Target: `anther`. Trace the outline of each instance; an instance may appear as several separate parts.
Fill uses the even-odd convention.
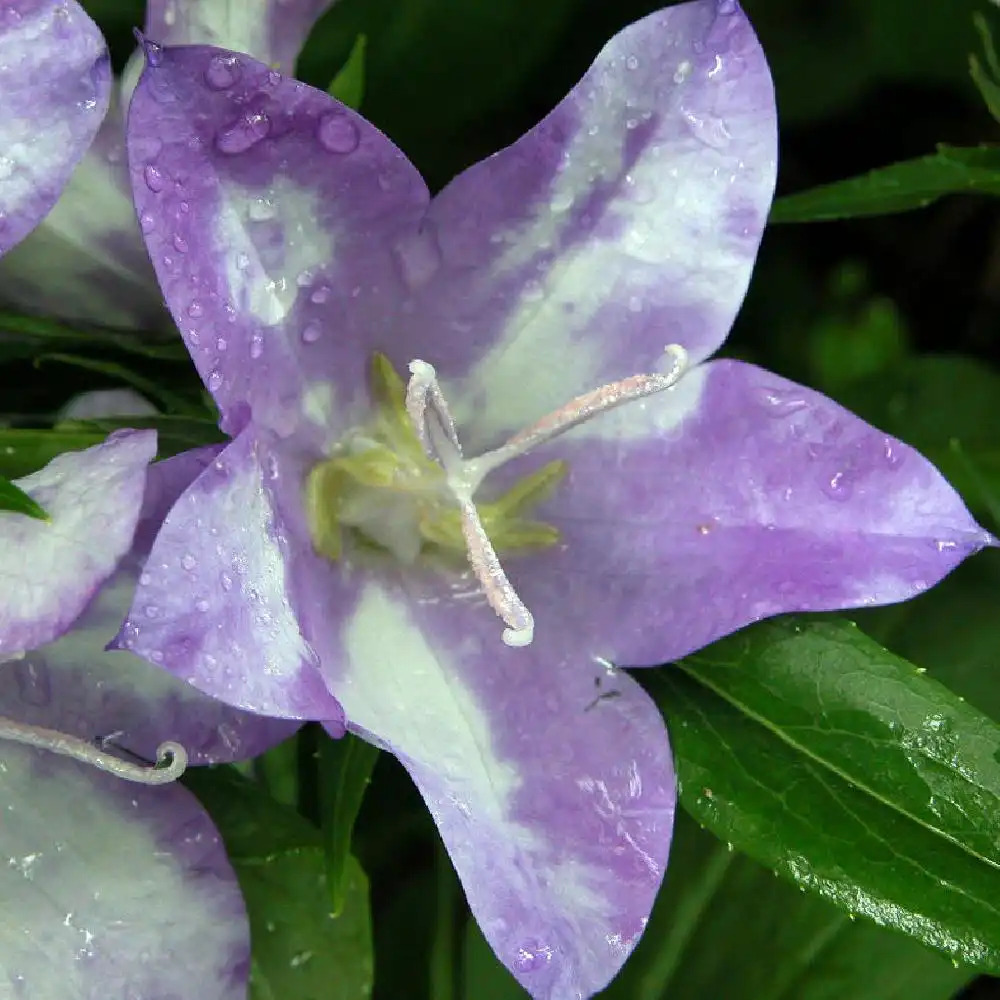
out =
[[[157,748],[157,762],[153,765],[139,764],[124,760],[111,753],[97,748],[87,741],[54,730],[22,723],[0,716],[0,740],[7,740],[69,757],[125,780],[148,785],[160,785],[173,782],[183,774],[188,762],[187,752],[181,744],[171,741],[164,742]]]

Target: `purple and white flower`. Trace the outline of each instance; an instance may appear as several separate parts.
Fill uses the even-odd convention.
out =
[[[152,46],[129,112],[128,147],[136,209],[165,298],[232,440],[166,515],[118,642],[210,694],[248,711],[338,723],[341,705],[350,728],[397,754],[426,798],[487,940],[532,997],[558,1000],[593,995],[611,979],[643,930],[667,860],[676,791],[667,736],[657,707],[620,667],[662,664],[769,614],[899,601],[922,591],[989,540],[942,477],[921,456],[812,391],[745,363],[706,360],[721,344],[743,299],[771,201],[776,171],[776,122],[770,73],[752,28],[734,0],[697,0],[650,15],[613,38],[566,100],[519,141],[465,172],[432,199],[415,169],[382,133],[338,102],[249,58],[216,48]]]
[[[155,449],[153,432],[121,432],[88,451],[64,454],[18,484],[47,509],[46,523],[11,512],[0,513],[3,593],[0,599],[0,837],[0,891],[6,904],[0,922],[0,989],[25,1000],[104,995],[112,988],[134,996],[209,996],[223,1000],[244,1000],[249,972],[249,929],[242,896],[217,831],[193,795],[171,781],[185,764],[225,761],[256,755],[292,733],[296,724],[245,714],[200,693],[151,664],[127,653],[105,651],[131,600],[137,576],[165,512],[214,455],[214,449],[190,453],[146,469]],[[168,766],[156,770],[140,762],[159,759]]]
[[[127,328],[151,329],[168,323],[135,218],[124,149],[124,113],[138,69],[112,81],[107,51],[101,33],[74,0],[6,0],[0,13],[0,91],[7,97],[3,125],[0,160],[0,255],[24,239],[0,264],[0,301],[16,307],[66,319]],[[165,44],[213,43],[248,53],[289,73],[313,23],[335,0],[148,0],[144,30]]]

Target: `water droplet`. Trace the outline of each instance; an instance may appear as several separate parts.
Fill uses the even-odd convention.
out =
[[[223,378],[221,374],[218,370],[214,370],[209,373],[206,384],[210,392],[217,391],[223,385]]]
[[[262,196],[253,199],[248,203],[247,213],[250,220],[259,222],[269,220],[275,217],[277,210],[273,200],[267,197]]]
[[[639,65],[639,60],[635,55],[631,55],[626,58],[625,63],[627,69],[632,70],[636,70]]]
[[[143,612],[146,618],[153,619],[157,618],[160,614],[160,610],[158,606],[151,604],[144,607]]]
[[[559,214],[566,212],[572,207],[575,197],[572,191],[567,190],[557,192],[550,201],[549,208],[552,213]]]
[[[718,149],[726,148],[731,140],[731,136],[723,120],[711,115],[702,116],[690,111],[683,111],[683,117],[690,130],[700,142],[708,146]]]
[[[144,233],[151,233],[155,227],[155,221],[153,216],[148,213],[142,213],[139,219],[140,227]]]
[[[180,253],[186,253],[189,249],[187,241],[180,235],[176,234],[173,238],[173,245],[176,251]]]
[[[532,279],[525,283],[522,293],[523,299],[528,302],[540,301],[544,297],[545,293],[544,289],[541,283],[536,280]]]
[[[210,606],[209,602],[203,598],[196,601],[195,606],[197,611],[203,613],[208,611]]]
[[[310,296],[310,301],[315,304],[322,304],[329,300],[331,292],[330,286],[320,285],[314,290]]]
[[[673,76],[674,83],[680,84],[684,82],[690,75],[692,68],[692,63],[688,60],[684,60],[678,64]]]
[[[890,438],[886,438],[884,442],[883,454],[885,462],[892,469],[896,469],[903,463],[904,455],[902,452],[902,446],[897,442]]]
[[[785,388],[764,386],[758,390],[758,397],[768,416],[775,418],[783,418],[807,408],[808,403],[797,391]]]
[[[152,582],[152,578],[149,573],[143,572],[139,578],[139,584],[142,586],[149,586]]]
[[[228,592],[233,588],[233,578],[227,573],[223,571],[220,575],[220,584],[223,590]]]
[[[264,345],[262,336],[258,334],[254,334],[251,339],[249,350],[250,357],[255,360],[260,358],[264,350]]]
[[[439,269],[441,262],[441,251],[433,231],[429,228],[424,228],[396,242],[393,249],[400,274],[405,284],[413,290],[425,285]]]
[[[301,332],[301,338],[303,342],[309,344],[317,342],[320,338],[322,334],[322,330],[321,326],[318,322],[312,321],[305,325]]]
[[[218,90],[224,90],[234,85],[239,79],[241,75],[241,68],[238,58],[234,56],[214,55],[204,73],[205,80],[209,87]]]
[[[832,499],[839,501],[845,501],[849,499],[853,491],[853,486],[849,474],[842,470],[834,473],[828,480],[824,480],[821,485],[824,493]]]
[[[196,558],[192,554],[188,553],[181,558],[181,564],[184,570],[189,571],[193,570],[197,564]]]
[[[718,5],[718,13],[724,15],[730,15],[736,12],[737,8],[737,0],[719,0]]]
[[[223,337],[219,337],[216,341],[216,348],[221,352],[227,351],[228,344],[227,340]]]
[[[190,318],[195,319],[200,318],[204,313],[204,308],[200,302],[195,300],[190,303],[187,310],[187,314]]]
[[[514,963],[518,971],[525,972],[537,971],[547,965],[552,960],[552,949],[548,946],[532,941],[519,946],[514,957]]]
[[[334,112],[325,115],[320,119],[317,130],[317,137],[320,144],[328,151],[339,154],[349,154],[358,148],[360,141],[360,132],[358,127],[346,113]]]
[[[270,134],[271,122],[267,114],[262,111],[247,112],[233,124],[217,132],[215,143],[220,152],[230,155],[244,153]]]
[[[162,191],[165,186],[166,182],[162,172],[155,165],[149,164],[144,169],[144,179],[147,187],[154,193],[158,193]]]
[[[243,271],[249,267],[250,263],[250,256],[244,252],[241,252],[236,255],[235,263],[238,270]]]

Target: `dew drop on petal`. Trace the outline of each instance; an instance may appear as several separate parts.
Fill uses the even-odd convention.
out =
[[[216,135],[215,144],[219,151],[228,155],[236,155],[247,151],[270,134],[271,123],[267,114],[262,111],[248,111],[234,123],[220,130]]]
[[[150,213],[142,213],[139,219],[140,227],[144,233],[151,233],[155,227],[155,219]]]
[[[255,334],[251,339],[249,350],[250,357],[256,360],[262,356],[264,349],[263,339],[259,334]]]
[[[144,169],[143,174],[146,185],[152,193],[158,193],[162,191],[165,186],[166,181],[160,169],[153,164],[149,164]]]
[[[205,80],[208,86],[217,90],[224,90],[234,85],[239,79],[241,75],[239,60],[234,56],[217,55],[212,57],[204,73]]]
[[[321,326],[318,322],[312,321],[304,326],[301,332],[301,338],[303,342],[309,344],[317,342],[320,338],[322,334],[322,330]]]
[[[310,296],[310,301],[315,304],[322,304],[329,300],[331,292],[329,286],[321,285],[314,290]]]
[[[832,499],[839,501],[846,501],[851,497],[853,490],[853,485],[848,473],[841,470],[836,472],[822,482],[823,492]]]
[[[206,384],[209,391],[213,392],[218,390],[223,385],[223,378],[221,374],[218,370],[214,370],[209,373]]]
[[[515,953],[514,962],[518,970],[522,972],[532,972],[537,971],[546,966],[552,959],[552,948],[533,941],[520,945]]]
[[[317,129],[317,137],[320,144],[330,152],[340,154],[349,154],[358,148],[360,141],[360,132],[357,125],[346,114],[335,112],[324,115],[320,120]]]
[[[190,553],[187,553],[182,557],[181,562],[182,568],[187,571],[193,570],[197,564],[196,558]]]

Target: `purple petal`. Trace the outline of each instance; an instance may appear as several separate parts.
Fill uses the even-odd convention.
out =
[[[343,704],[351,727],[396,752],[416,781],[436,821],[466,891],[472,911],[495,951],[532,997],[559,1000],[594,995],[615,975],[641,934],[663,874],[669,848],[675,802],[674,772],[664,725],[655,705],[629,676],[609,672],[584,649],[571,630],[555,627],[528,649],[511,649],[501,643],[499,622],[465,578],[421,580],[412,575],[402,586],[374,575],[356,579],[360,594],[344,627],[327,628],[321,653],[328,682]]]
[[[81,452],[63,453],[44,468],[18,481],[18,485],[46,510],[51,520],[43,522],[10,512],[0,513],[0,547],[4,551],[3,593],[0,599],[0,655],[9,657],[44,644],[64,632],[77,617],[103,582],[112,574],[131,544],[142,502],[147,466],[156,451],[156,436],[154,431],[122,431],[111,435],[104,443]]]
[[[129,156],[137,211],[164,294],[202,377],[222,410],[224,428],[235,435],[251,413],[258,424],[285,437],[304,423],[314,425],[317,439],[329,443],[329,425],[338,423],[333,411],[348,408],[364,393],[363,375],[378,337],[388,337],[387,320],[395,309],[396,263],[391,247],[397,234],[412,231],[427,202],[427,191],[412,165],[375,127],[321,92],[282,77],[252,59],[208,47],[164,49],[154,66],[148,66],[133,97],[129,119]],[[337,399],[330,379],[337,375]]]
[[[559,456],[569,461],[570,474],[538,516],[560,528],[563,543],[547,552],[508,564],[507,569],[524,602],[536,611],[536,635],[567,628],[587,637],[589,651],[622,665],[651,665],[678,658],[753,621],[782,612],[827,610],[902,601],[931,586],[969,555],[994,540],[972,520],[961,500],[934,467],[914,450],[875,429],[825,397],[754,366],[727,360],[702,365],[661,396],[623,407],[580,427],[528,462]]]
[[[259,447],[249,428],[208,465],[174,505],[155,540],[117,645],[157,663],[211,696],[248,711],[294,719],[340,720],[343,713],[318,676],[316,654],[302,634],[290,599],[288,530],[273,502],[270,469],[263,468]]]
[[[51,209],[72,171],[92,141],[107,111],[110,89],[110,72],[107,50],[99,30],[74,0],[6,0],[0,13],[0,91],[4,96],[0,125],[0,256],[21,240]]]
[[[146,11],[145,34],[162,46],[205,44],[246,53],[287,75],[293,72],[296,59],[314,23],[337,0],[181,0],[149,0]]]
[[[50,1000],[54,997],[203,997],[215,1000],[245,1000],[250,958],[249,928],[240,891],[215,828],[192,795],[179,785],[151,788],[132,785],[66,759],[5,744],[0,772],[0,850],[6,860],[0,868],[0,898],[5,900],[0,925],[0,993],[23,1000]]]
[[[118,101],[114,100],[96,138],[71,175],[57,203],[39,226],[0,263],[0,300],[22,309],[65,319],[135,329],[159,329],[169,324],[135,217],[124,149],[124,117]]]
[[[249,758],[267,750],[292,734],[299,727],[296,722],[243,712],[206,695],[166,671],[124,651],[105,651],[129,609],[142,561],[163,518],[178,497],[216,456],[220,449],[214,446],[182,454],[150,467],[142,512],[132,550],[66,634],[0,669],[0,715],[76,735],[84,739],[107,738],[111,747],[120,747],[149,761],[155,760],[157,747],[166,740],[176,740],[186,748],[191,763],[201,764]]]
[[[440,264],[435,274],[426,260],[414,272],[415,315],[408,319],[429,360],[448,378],[471,376],[454,400],[458,416],[475,416],[475,435],[464,442],[474,449],[620,374],[623,357],[630,373],[657,369],[665,343],[682,343],[696,362],[714,351],[725,338],[745,293],[773,193],[776,165],[776,120],[772,86],[766,60],[750,25],[736,3],[701,0],[655,13],[625,29],[607,44],[588,73],[551,114],[516,143],[465,172],[433,200],[420,253]]]

